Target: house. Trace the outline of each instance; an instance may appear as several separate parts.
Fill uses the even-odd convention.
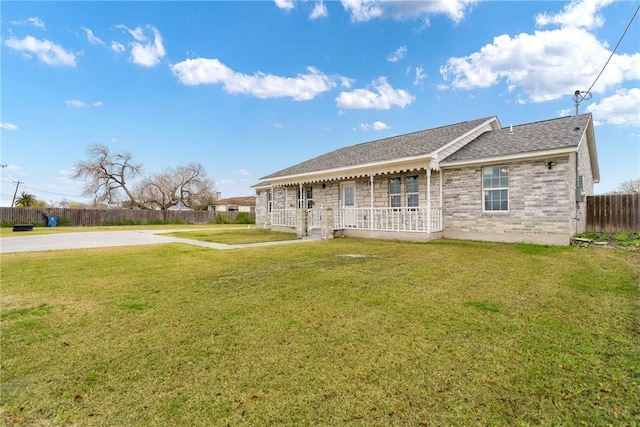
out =
[[[567,245],[571,236],[584,230],[585,224],[586,195],[593,194],[593,184],[600,181],[593,122],[591,114],[572,116],[502,128],[497,117],[489,117],[345,147],[263,177],[256,186],[256,223],[259,227],[295,231],[301,236],[319,232],[323,238],[346,236],[411,240],[426,240],[443,238]]]
[[[209,210],[217,212],[240,212],[255,213],[256,199],[254,196],[246,196],[244,197],[236,197],[221,199],[217,199],[215,203],[209,206]]]

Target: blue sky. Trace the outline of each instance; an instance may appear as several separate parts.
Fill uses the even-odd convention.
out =
[[[70,178],[74,163],[85,158],[88,145],[103,144],[115,151],[130,151],[150,174],[195,161],[202,163],[224,197],[252,195],[251,187],[260,177],[340,147],[482,117],[497,116],[503,127],[574,114],[573,91],[590,89],[639,5],[639,1],[582,0],[570,2],[445,0],[400,2],[367,0],[319,1],[275,1],[123,2],[57,2],[5,1],[1,2],[1,206],[9,206],[18,180],[22,190],[48,202],[82,200],[83,183]],[[640,19],[638,15],[591,91],[594,97],[579,104],[580,112],[593,112],[601,177],[595,193],[612,191],[623,181],[640,178]]]

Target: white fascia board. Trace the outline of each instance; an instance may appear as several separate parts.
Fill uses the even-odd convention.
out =
[[[497,156],[482,158],[449,162],[445,161],[440,163],[440,168],[445,169],[463,166],[470,166],[484,164],[493,164],[517,160],[532,160],[573,153],[577,151],[577,146],[575,147],[568,147],[556,149],[523,153],[519,153],[511,155]]]
[[[440,147],[431,153],[432,157],[436,156],[444,150],[457,143],[461,140],[465,138],[469,135],[490,124],[493,130],[500,130],[500,124],[496,116],[494,116],[486,121],[453,140]]]
[[[405,170],[419,168],[427,168],[432,157],[429,155],[422,155],[389,160],[380,162],[375,162],[350,166],[341,168],[328,169],[306,173],[297,174],[278,177],[268,179],[268,183],[275,185],[285,185],[295,183],[316,182],[325,181],[376,174],[389,173],[400,170]]]
[[[595,140],[595,136],[592,116],[588,124],[585,132],[589,150],[590,161],[591,165],[592,173],[594,183],[600,183],[600,176],[599,165],[596,146]]]

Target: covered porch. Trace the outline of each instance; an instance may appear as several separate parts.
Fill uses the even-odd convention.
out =
[[[295,182],[272,183],[268,189],[268,222],[271,228],[295,231],[301,236],[320,232],[325,239],[329,236],[347,236],[423,240],[440,237],[443,228],[442,199],[442,177],[437,162],[432,159],[400,167],[391,167],[381,170],[328,176],[301,179]]]

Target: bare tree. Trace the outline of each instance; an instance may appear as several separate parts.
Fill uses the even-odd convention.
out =
[[[204,168],[200,163],[191,163],[186,166],[168,169],[164,172],[147,177],[135,191],[139,202],[147,207],[164,210],[182,203],[185,207],[196,209],[208,206],[208,202],[215,199],[215,190],[213,181],[208,177]]]
[[[631,180],[623,182],[619,185],[618,189],[618,193],[625,194],[640,194],[640,179],[634,179],[636,180]]]
[[[107,146],[96,144],[89,147],[87,151],[88,156],[87,160],[77,162],[74,166],[74,179],[86,179],[86,186],[83,194],[87,196],[93,196],[96,201],[104,201],[110,204],[119,200],[120,195],[123,191],[133,206],[141,208],[146,207],[137,201],[128,185],[128,181],[142,174],[142,164],[133,162],[132,156],[129,152],[121,153],[111,153]]]

